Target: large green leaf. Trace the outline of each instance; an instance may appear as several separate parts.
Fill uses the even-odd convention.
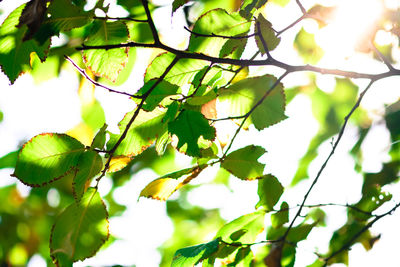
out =
[[[165,77],[164,80],[168,82],[176,85],[181,86],[190,82],[194,79],[195,75],[205,67],[209,64],[205,61],[192,59],[188,59],[184,58],[179,60],[172,68]],[[156,57],[148,67],[145,76],[144,81],[147,82],[153,79],[160,77],[175,58],[175,55],[168,53],[163,53]]]
[[[128,60],[128,48],[118,48],[114,49],[98,49],[84,50],[83,55],[84,61],[94,74],[98,76],[104,77],[112,81],[116,80],[120,72],[124,67]],[[84,44],[88,46],[105,45],[111,45],[123,43],[127,41],[129,37],[128,30],[125,24],[119,21],[114,22],[94,21],[92,27],[91,34],[85,42]]]
[[[0,65],[2,70],[7,76],[12,85],[19,75],[30,68],[30,54],[35,52],[43,62],[45,59],[50,45],[50,41],[45,42],[44,44],[40,45],[34,40],[30,40],[23,42],[23,38],[27,30],[27,26],[23,26],[19,28],[15,27],[19,24],[19,18],[25,5],[25,3],[13,11],[6,19],[0,27]]]
[[[229,38],[212,37],[213,34],[225,36],[246,36],[252,24],[237,13],[228,14],[224,9],[215,9],[203,14],[196,22],[191,36],[188,49],[190,51],[204,53],[213,56],[219,56],[221,49]],[[201,34],[207,36],[199,36],[195,34]]]
[[[92,13],[83,11],[83,7],[80,8],[67,0],[52,0],[47,10],[47,16],[43,22],[40,28],[34,37],[41,43],[42,43],[49,39],[52,35],[57,35],[61,32],[70,30],[74,28],[81,27],[87,24],[91,19]]]
[[[186,143],[186,154],[190,156],[200,156],[200,149],[198,143],[200,136],[207,140],[214,140],[216,135],[216,131],[214,127],[210,126],[208,120],[199,112],[191,110],[183,110],[176,119],[168,124],[168,129],[172,136],[174,133],[179,139],[177,146],[178,150],[183,147]]]
[[[94,177],[102,170],[103,164],[102,160],[98,153],[93,151],[86,151],[80,156],[74,177],[73,182],[73,191],[75,198],[79,203],[83,195],[88,182]]]
[[[261,233],[264,228],[264,223],[265,211],[259,211],[244,215],[228,223],[221,228],[216,235],[216,238],[221,238],[224,242],[229,243],[241,243],[246,244],[254,242],[257,236]]]
[[[155,141],[158,136],[159,138],[166,129],[167,125],[161,122],[167,110],[156,108],[152,112],[140,111],[139,114],[134,121],[128,131],[126,136],[116,150],[114,156],[122,155],[132,157],[141,153]],[[133,111],[126,114],[123,120],[119,124],[121,134],[111,134],[109,142],[107,144],[108,149],[111,149],[116,143],[121,136],[127,125],[134,113]]]
[[[260,76],[244,79],[227,88],[221,90],[219,98],[218,97],[220,108],[219,109],[228,116],[234,117],[246,115],[262,98],[267,92],[269,93],[261,104],[257,106],[245,123],[244,127],[248,127],[252,122],[258,130],[266,128],[287,118],[284,113],[285,109],[285,97],[282,84],[278,83],[270,92],[269,90],[277,83],[277,79],[273,76],[269,75]]]
[[[257,208],[261,206],[264,206],[268,211],[272,210],[275,205],[278,201],[283,192],[284,188],[283,187],[277,178],[272,175],[268,174],[258,180],[258,194],[260,199],[256,206]]]
[[[46,133],[34,137],[24,145],[19,154],[14,174],[12,175],[19,179],[25,184],[32,186],[41,186],[58,179],[73,171],[78,163],[80,157],[85,149],[84,145],[74,138],[64,134],[58,134]]]
[[[50,253],[53,260],[58,266],[63,266],[79,260],[83,260],[94,255],[106,241],[109,235],[108,222],[108,214],[105,206],[98,192],[94,188],[90,188],[83,196],[79,203],[74,202],[63,211],[57,218],[52,230],[50,240]]]
[[[222,167],[227,170],[238,178],[246,180],[252,180],[262,177],[265,165],[257,161],[259,157],[260,157],[266,152],[265,149],[259,146],[249,145],[249,146],[242,148],[228,154],[224,160],[221,164]]]
[[[171,267],[180,267],[193,266],[200,262],[204,259],[208,257],[213,253],[217,251],[219,246],[219,239],[216,239],[207,243],[185,248],[179,249],[175,254],[172,262]]]

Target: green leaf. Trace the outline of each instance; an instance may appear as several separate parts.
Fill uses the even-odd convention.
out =
[[[79,260],[83,260],[94,255],[106,241],[109,235],[108,224],[108,214],[104,204],[99,194],[94,188],[90,188],[83,196],[79,203],[74,202],[63,211],[57,218],[51,232],[50,241],[50,253],[53,260],[57,265],[65,266],[65,262],[74,262]]]
[[[150,111],[157,107],[163,99],[169,96],[173,95],[177,93],[179,89],[179,87],[175,85],[163,80],[155,87],[146,99],[144,106],[143,104],[143,109],[149,111]],[[152,79],[154,80],[150,80],[144,84],[144,86],[140,89],[136,95],[141,96],[145,94],[148,90],[152,88],[157,81],[159,79]]]
[[[227,41],[227,38],[213,37],[211,36],[214,34],[226,36],[246,36],[251,26],[251,22],[249,22],[237,13],[228,14],[225,10],[219,8],[210,11],[202,15],[196,22],[193,29],[193,33],[191,35],[188,50],[194,52],[203,53],[212,56],[218,56],[221,49]],[[210,35],[205,37],[196,35],[196,34]],[[246,43],[247,38],[243,39]]]
[[[254,256],[251,250],[250,246],[248,246],[239,249],[236,254],[234,262],[231,263],[226,266],[231,267],[246,267],[251,266],[251,263],[254,257]]]
[[[257,236],[261,233],[264,228],[264,223],[265,211],[259,211],[244,215],[226,224],[220,229],[216,235],[216,238],[221,238],[224,242],[229,243],[239,243],[246,244],[254,242]]]
[[[172,13],[173,13],[182,6],[190,1],[191,0],[174,0],[172,4]]]
[[[74,196],[77,202],[80,201],[84,193],[85,189],[89,184],[92,178],[96,176],[103,168],[103,163],[102,159],[97,152],[91,151],[86,151],[80,156],[77,167],[77,170],[74,176],[72,185]]]
[[[61,178],[74,170],[78,162],[80,157],[85,150],[84,145],[74,138],[64,134],[58,134],[46,133],[34,137],[24,145],[19,153],[17,162],[13,176],[17,177],[19,179],[25,184],[32,186],[41,186]]]
[[[280,210],[275,213],[271,215],[271,223],[272,227],[277,228],[281,227],[284,224],[288,222],[289,222],[289,207],[287,202],[283,202],[281,205]]]
[[[18,156],[18,152],[20,151],[14,151],[5,155],[0,158],[0,169],[5,168],[14,168],[17,162]]]
[[[242,3],[242,5],[239,12],[240,14],[240,15],[249,20],[252,18],[254,13],[256,13],[256,11],[266,4],[268,0],[243,0]]]
[[[213,253],[217,251],[219,246],[219,239],[216,239],[211,242],[181,249],[177,250],[175,254],[172,262],[171,267],[180,267],[193,266],[200,262],[211,255]]]
[[[41,45],[40,45],[34,40],[30,40],[23,42],[23,38],[27,30],[25,25],[20,28],[15,27],[19,24],[19,18],[25,5],[21,5],[10,14],[3,23],[0,28],[0,65],[2,70],[7,76],[12,85],[19,75],[30,68],[30,54],[34,52],[37,54],[41,61],[45,60],[50,44],[50,40]]]
[[[69,31],[74,28],[81,27],[89,23],[90,19],[91,21],[92,14],[83,10],[83,7],[79,8],[78,6],[72,4],[71,1],[65,0],[52,0],[48,8],[46,17],[37,33],[34,35],[35,39],[39,41],[39,43],[43,43],[47,40],[53,35],[57,35],[61,32]]]
[[[261,104],[257,106],[245,123],[244,128],[248,127],[252,122],[257,129],[261,130],[287,118],[288,117],[284,114],[285,108],[285,97],[282,84],[278,83],[270,92],[271,87],[276,84],[277,80],[274,76],[269,75],[265,75],[241,80],[227,88],[225,88],[220,91],[219,102],[220,110],[228,116],[234,117],[246,115],[268,91],[269,93]],[[239,119],[240,122],[243,119]]]
[[[283,187],[277,178],[270,174],[268,174],[258,180],[258,194],[260,199],[258,203],[256,204],[256,208],[263,206],[269,211],[273,210],[273,208],[278,201],[283,192],[284,188]]]
[[[260,13],[257,19],[257,23],[259,23],[259,25],[261,32],[262,39],[264,40],[267,47],[268,51],[271,51],[275,49],[280,42],[280,38],[276,37],[276,35],[273,29],[272,30],[272,25],[269,21],[265,19],[261,13]],[[262,54],[266,54],[266,50],[262,41],[259,35],[255,35],[255,39],[258,47]],[[255,26],[255,32],[258,32],[258,28],[256,23]]]
[[[265,165],[256,160],[266,152],[265,149],[259,146],[250,145],[246,147],[242,148],[228,154],[224,160],[221,164],[221,168],[222,167],[237,177],[241,179],[248,180],[252,180],[262,177]]]
[[[104,77],[114,82],[117,78],[119,73],[124,67],[128,60],[128,48],[116,48],[114,49],[96,49],[84,50],[83,53],[84,62],[95,75]],[[88,46],[107,45],[111,45],[123,43],[127,41],[129,37],[128,30],[125,24],[119,21],[113,22],[106,22],[102,20],[93,22],[93,24],[90,35],[84,44]]]
[[[316,64],[322,57],[324,53],[322,49],[316,43],[315,38],[313,34],[309,33],[302,28],[298,33],[296,36],[295,40],[294,45],[299,54],[303,59],[305,63],[307,63]]]
[[[128,131],[126,136],[116,150],[114,156],[122,155],[132,157],[141,153],[152,144],[153,144],[157,137],[160,137],[164,132],[167,126],[162,121],[167,111],[157,108],[151,112],[141,111],[134,121]],[[114,146],[119,138],[120,138],[128,123],[131,119],[135,111],[131,111],[125,115],[124,119],[119,124],[120,134],[111,134],[109,142],[107,144],[107,148],[110,149]]]
[[[186,154],[190,156],[200,156],[200,149],[198,143],[200,136],[207,140],[215,140],[216,132],[214,127],[210,126],[208,120],[199,112],[191,110],[183,110],[174,121],[168,123],[168,128],[169,132],[173,135],[174,134],[178,137],[179,141],[177,145],[178,149],[182,148],[187,143]]]
[[[164,81],[180,86],[188,83],[192,81],[197,73],[203,69],[208,63],[201,60],[189,59],[184,58],[179,60],[172,68],[165,77]],[[151,64],[147,68],[145,76],[144,81],[147,82],[153,79],[158,78],[163,74],[165,70],[171,63],[174,59],[176,55],[169,53],[162,53],[153,60]]]
[[[98,132],[94,138],[91,145],[91,148],[94,148],[103,149],[105,145],[106,139],[106,130],[108,126],[107,124],[104,124],[100,130]]]
[[[92,129],[95,131],[101,128],[105,123],[105,114],[103,109],[100,103],[96,100],[94,102],[83,105],[82,106],[81,110],[82,116],[83,121]]]
[[[290,1],[291,0],[270,0],[270,2],[274,3],[283,7],[287,5]]]

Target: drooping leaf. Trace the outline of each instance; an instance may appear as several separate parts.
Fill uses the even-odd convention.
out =
[[[246,36],[250,28],[251,23],[242,17],[237,13],[228,14],[224,9],[214,9],[202,15],[195,23],[191,36],[188,49],[194,52],[203,53],[212,56],[218,56],[221,49],[227,41],[228,38],[212,37],[213,34],[225,36]],[[205,37],[196,35],[197,34],[207,35]],[[243,38],[244,42],[246,42],[247,38]]]
[[[272,210],[275,205],[279,199],[283,192],[283,187],[277,178],[270,174],[268,174],[258,180],[258,194],[260,199],[256,206],[257,208],[261,206],[264,206],[268,211]]]
[[[94,255],[106,241],[109,235],[108,222],[108,214],[104,204],[99,194],[94,188],[90,188],[83,196],[79,203],[75,202],[66,208],[57,218],[52,230],[50,240],[50,254],[54,262],[59,266],[63,266],[69,263],[85,259]]]
[[[257,106],[245,123],[244,127],[248,127],[252,122],[256,128],[256,129],[261,130],[287,118],[284,113],[285,109],[285,96],[283,91],[283,87],[281,83],[276,84],[277,80],[276,78],[270,75],[265,75],[241,80],[227,88],[222,89],[218,98],[218,103],[217,110],[219,114],[223,114],[230,117],[236,117],[246,115],[267,93],[267,96],[261,104]],[[240,122],[243,119],[239,119]]]
[[[186,154],[190,156],[200,156],[200,149],[198,143],[200,136],[207,140],[215,140],[216,132],[214,127],[210,126],[208,120],[199,112],[191,110],[183,110],[176,119],[168,124],[168,128],[169,132],[173,135],[174,134],[178,137],[179,141],[177,145],[178,149],[182,148],[185,144],[187,145],[186,150]]]
[[[17,162],[13,176],[17,177],[19,179],[25,184],[32,186],[40,186],[61,178],[72,171],[78,163],[80,157],[85,150],[84,145],[72,137],[65,134],[56,134],[48,133],[35,136],[25,144],[19,153]]]
[[[168,199],[174,192],[198,176],[205,166],[200,165],[195,167],[185,169],[165,175],[155,180],[150,183],[141,191],[140,196],[151,198],[164,201]]]
[[[141,153],[152,144],[153,144],[156,138],[160,136],[165,130],[167,126],[162,121],[163,117],[165,116],[166,110],[155,108],[152,112],[140,111],[139,114],[134,121],[128,131],[126,136],[116,150],[114,154],[116,156],[121,155],[131,157],[135,156]],[[111,149],[116,143],[121,136],[135,112],[133,111],[126,114],[123,120],[119,124],[120,134],[111,134],[109,142],[107,144],[107,148]]]
[[[262,177],[265,165],[257,161],[259,157],[260,157],[266,152],[264,148],[259,146],[251,145],[246,147],[242,148],[228,154],[224,160],[221,164],[221,168],[222,167],[237,177],[241,179],[248,180],[253,180]]]
[[[112,81],[116,80],[120,72],[124,67],[128,59],[128,48],[117,48],[115,49],[96,49],[84,50],[83,53],[84,62],[95,75],[107,78]],[[85,42],[84,45],[90,46],[103,45],[110,45],[123,43],[127,41],[129,37],[128,30],[125,24],[119,21],[114,22],[94,21],[92,27],[91,34]]]
[[[265,19],[263,15],[260,13],[257,19],[257,23],[259,23],[259,27],[262,33],[258,33],[255,38],[258,47],[262,54],[266,54],[266,50],[271,51],[275,49],[280,42],[280,38],[275,36],[276,35],[273,29],[272,30],[272,25],[269,21]],[[255,32],[259,31],[257,24],[255,26]],[[266,47],[264,47],[263,40],[265,43]],[[259,34],[261,34],[262,38],[261,40],[261,38]]]
[[[163,99],[169,96],[173,95],[177,93],[179,89],[179,87],[164,80],[158,83],[156,87],[153,88],[154,84],[156,83],[158,79],[154,79],[145,83],[143,87],[140,89],[136,95],[141,96],[145,94],[148,90],[152,89],[151,93],[150,93],[146,99],[144,106],[143,104],[143,109],[147,111],[150,111],[157,107]]]
[[[25,6],[25,3],[13,11],[6,19],[3,23],[0,28],[0,65],[2,70],[7,76],[12,85],[19,75],[30,68],[30,54],[35,52],[42,62],[45,60],[50,44],[50,40],[41,45],[40,45],[34,40],[30,40],[23,42],[23,38],[27,30],[25,25],[20,28],[15,27],[19,24],[19,18]]]
[[[219,239],[216,239],[207,243],[189,247],[184,248],[177,250],[174,256],[171,266],[174,267],[193,266],[200,262],[204,259],[208,257],[213,253],[217,251],[219,246]]]
[[[191,59],[182,58],[172,68],[165,77],[164,81],[180,86],[188,83],[192,81],[197,73],[209,64],[206,61]],[[153,79],[160,77],[175,58],[175,55],[168,53],[163,53],[156,57],[148,67],[145,76],[144,81],[147,82]]]
[[[282,226],[284,224],[288,222],[289,222],[289,207],[286,201],[281,204],[280,210],[275,213],[271,215],[271,224],[274,228],[278,228]]]
[[[35,39],[39,41],[39,43],[43,43],[47,40],[52,36],[57,35],[61,32],[65,31],[69,31],[74,28],[81,27],[89,23],[91,19],[92,15],[90,12],[84,12],[83,7],[79,7],[71,3],[71,1],[65,0],[52,0],[49,6],[47,11],[47,15],[42,23],[40,28],[34,36]],[[41,0],[39,1],[46,2]]]
[[[92,178],[94,177],[102,170],[103,164],[102,160],[98,153],[93,151],[85,151],[79,158],[78,163],[76,167],[76,172],[73,179],[73,191],[75,199],[78,203],[80,201],[83,195],[85,190],[88,186]]]
[[[224,242],[229,243],[241,243],[246,244],[254,242],[257,236],[261,233],[264,228],[264,223],[265,211],[259,211],[244,215],[224,225],[216,234],[216,238],[221,238]]]

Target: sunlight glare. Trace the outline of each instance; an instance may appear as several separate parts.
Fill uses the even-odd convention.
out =
[[[334,58],[338,58],[348,57],[352,55],[359,44],[365,45],[363,43],[371,32],[377,20],[383,11],[383,7],[380,0],[355,0],[347,1],[341,0],[338,4],[332,23],[321,29],[318,35],[316,35],[316,41],[326,53]]]

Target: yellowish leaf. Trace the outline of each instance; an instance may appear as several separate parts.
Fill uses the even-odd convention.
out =
[[[109,172],[116,172],[122,169],[127,166],[130,161],[133,160],[129,157],[125,156],[120,155],[122,156],[116,156],[111,159],[110,164],[108,171]]]

